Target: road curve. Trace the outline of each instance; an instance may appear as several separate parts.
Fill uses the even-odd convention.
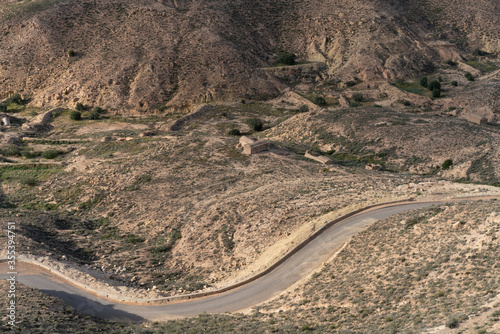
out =
[[[123,321],[166,320],[186,316],[193,316],[203,313],[214,313],[233,312],[247,308],[269,299],[310,273],[333,255],[349,238],[376,221],[407,210],[423,208],[438,204],[445,203],[444,202],[416,202],[397,204],[385,207],[377,208],[362,212],[340,221],[329,227],[299,250],[282,262],[270,272],[247,284],[225,292],[206,297],[189,300],[157,305],[132,305],[115,302],[100,298],[69,284],[38,267],[24,264],[17,262],[18,271],[17,281],[46,293],[57,297],[78,310],[91,315],[115,321]],[[0,279],[5,279],[9,276],[2,274]],[[2,264],[2,273],[6,272]]]

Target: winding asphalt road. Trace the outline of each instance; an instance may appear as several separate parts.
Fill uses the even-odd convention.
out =
[[[110,320],[121,321],[165,320],[185,316],[193,316],[203,313],[218,313],[238,311],[255,305],[269,299],[293,284],[310,273],[333,255],[349,238],[376,221],[407,210],[428,207],[441,202],[413,202],[372,209],[355,215],[334,224],[270,272],[263,276],[247,284],[220,294],[189,300],[157,305],[132,305],[122,304],[97,297],[69,284],[38,267],[24,264],[18,262],[17,267],[18,272],[17,281],[51,295],[58,297],[68,304],[85,313]],[[5,273],[6,265],[0,264],[0,272]],[[9,275],[1,274],[0,279],[6,279]]]

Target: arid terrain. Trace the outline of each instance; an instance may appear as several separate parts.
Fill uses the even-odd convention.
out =
[[[406,199],[437,199],[500,194],[500,61],[499,10],[497,1],[360,1],[210,1],[31,0],[0,3],[0,121],[5,114],[11,125],[0,125],[0,222],[16,221],[19,252],[73,271],[77,279],[85,280],[83,272],[111,285],[123,285],[149,296],[169,296],[223,287],[260,273],[327,222],[367,205]],[[493,333],[498,330],[498,205],[497,201],[445,205],[381,220],[356,236],[324,268],[267,303],[240,315],[208,315],[161,324],[127,325],[101,322],[76,313],[26,286],[21,292],[46,304],[39,312],[26,307],[22,328],[27,332],[41,331],[52,320],[51,311],[62,315],[53,332],[67,332],[66,323],[75,318],[88,333],[98,329],[120,332],[194,332],[206,331],[294,332],[314,330],[321,332]],[[246,156],[237,145],[242,135],[270,141],[271,150]],[[332,164],[323,164],[305,157],[306,152],[331,159]],[[458,331],[445,324],[456,319]]]

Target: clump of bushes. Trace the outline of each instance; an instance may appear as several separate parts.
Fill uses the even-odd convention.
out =
[[[1,151],[0,151],[3,156],[20,156],[21,154],[21,153],[18,147],[14,145],[9,145],[1,149]]]
[[[453,81],[449,84],[452,84],[450,85],[455,87],[458,86],[458,82],[454,80],[455,81]]]
[[[466,72],[465,74],[465,78],[469,81],[474,81],[475,79],[473,75],[469,72]]]
[[[41,153],[41,156],[46,159],[54,159],[58,157],[60,153],[59,151],[52,149],[50,149]]]
[[[325,106],[327,104],[326,100],[322,97],[320,96],[316,96],[318,97],[315,97],[313,102],[317,105],[321,106]]]
[[[81,120],[81,112],[74,110],[70,112],[70,119],[73,120]]]
[[[295,60],[295,54],[286,52],[282,52],[279,54],[278,61],[280,63],[286,65],[293,65],[296,63]]]
[[[419,81],[420,85],[428,89],[432,92],[432,96],[433,98],[437,98],[441,96],[441,85],[440,81],[442,81],[442,78],[438,77],[440,79],[436,80],[429,81],[428,77],[422,77]]]
[[[240,130],[238,129],[231,129],[228,133],[229,135],[236,136],[240,136],[241,134]]]
[[[19,93],[16,93],[12,95],[7,101],[8,104],[14,103],[15,104],[22,105],[24,101]]]
[[[448,159],[444,161],[442,165],[442,169],[445,170],[449,169],[453,164],[453,163],[452,159]]]
[[[1,103],[0,106],[0,113],[6,113],[7,111],[7,105],[3,103]]]
[[[421,86],[425,87],[426,89],[428,86],[428,78],[424,76],[425,77],[420,78],[419,82]]]
[[[362,102],[363,100],[363,95],[359,93],[355,93],[357,94],[354,94],[352,98],[353,98],[354,101],[358,102]]]
[[[301,105],[298,110],[298,112],[303,113],[307,112],[309,111],[309,107],[306,105]]]
[[[73,50],[69,50],[68,53],[68,57],[74,57],[76,54],[77,53]]]
[[[82,103],[78,102],[76,105],[75,110],[81,112],[85,109],[84,105]]]
[[[264,128],[264,124],[262,120],[258,118],[251,118],[247,120],[247,124],[255,131],[259,132],[263,130]]]

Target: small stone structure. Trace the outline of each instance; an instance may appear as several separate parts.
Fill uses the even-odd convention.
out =
[[[270,148],[270,142],[269,142],[265,140],[258,140],[255,138],[251,138],[244,136],[243,135],[240,139],[239,144],[236,146],[239,148],[243,148],[243,153],[249,155],[255,154],[264,151],[268,151]]]
[[[477,124],[482,125],[487,125],[488,123],[488,122],[487,118],[477,114],[467,114],[466,117],[467,121]]]
[[[333,164],[333,161],[330,159],[324,156],[316,156],[312,155],[309,151],[306,151],[305,156],[305,157],[319,162],[323,164]]]

